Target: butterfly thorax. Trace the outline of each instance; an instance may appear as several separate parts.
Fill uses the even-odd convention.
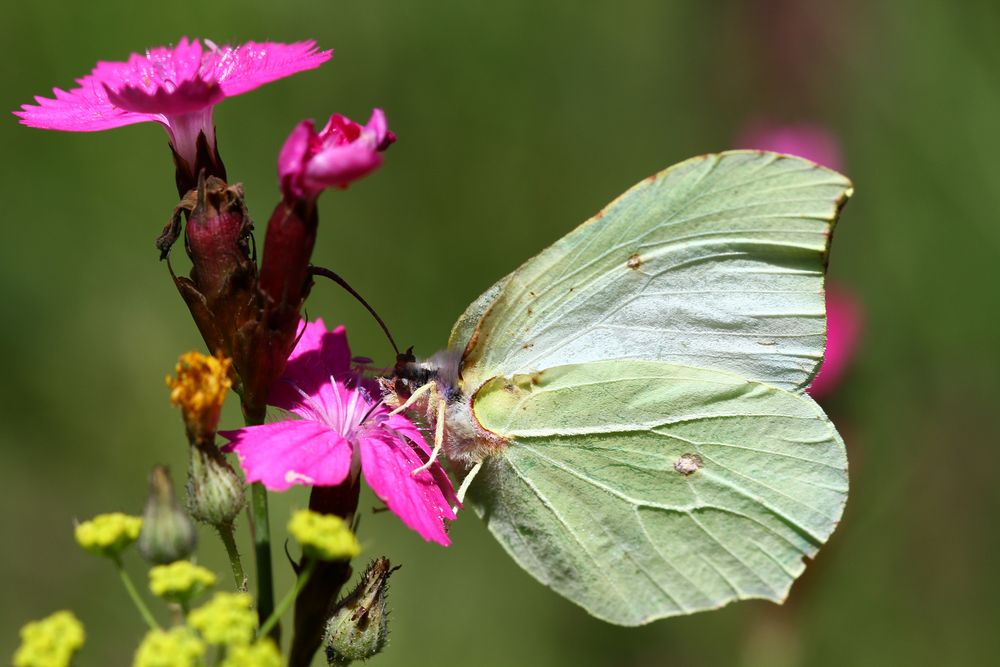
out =
[[[394,368],[393,377],[382,382],[390,403],[401,405],[411,396],[426,388],[422,397],[413,404],[412,409],[417,414],[422,415],[431,434],[436,430],[438,417],[443,401],[445,418],[443,446],[447,459],[464,469],[495,454],[507,444],[505,440],[482,427],[474,415],[473,406],[477,387],[468,388],[463,380],[461,370],[461,351],[446,350],[436,354],[425,360],[404,359]]]

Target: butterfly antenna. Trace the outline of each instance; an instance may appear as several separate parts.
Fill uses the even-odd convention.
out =
[[[339,275],[332,271],[323,267],[311,265],[309,268],[310,275],[325,277],[331,280],[340,286],[364,306],[377,322],[386,336],[389,342],[397,356],[399,355],[399,350],[388,328],[382,319],[371,305]]]

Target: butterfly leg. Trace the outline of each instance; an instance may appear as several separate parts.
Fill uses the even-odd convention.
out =
[[[456,495],[459,504],[452,508],[453,513],[457,514],[458,510],[464,503],[464,498],[469,487],[483,465],[482,461],[475,464],[466,475],[461,484]]]
[[[413,392],[409,398],[401,405],[390,412],[390,416],[398,414],[410,408],[421,396],[429,391],[435,385],[434,380],[423,385]]]
[[[438,400],[437,415],[435,426],[435,430],[434,445],[429,460],[424,464],[413,470],[411,474],[415,475],[429,468],[436,460],[441,450],[443,444],[444,432],[447,404],[445,400]]]

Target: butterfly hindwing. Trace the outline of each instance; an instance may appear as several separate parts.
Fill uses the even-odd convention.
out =
[[[639,625],[663,617],[715,608],[736,599],[763,598],[780,601],[804,567],[803,556],[812,556],[837,525],[847,496],[846,456],[842,441],[819,407],[807,397],[723,372],[648,361],[607,361],[556,367],[532,374],[492,380],[481,388],[472,405],[479,424],[509,441],[501,453],[487,460],[470,492],[471,501],[497,539],[525,570],[597,617],[621,625]]]
[[[464,345],[470,338],[463,371],[473,386],[495,375],[532,371],[564,364],[622,358],[655,360],[726,370],[787,389],[802,389],[812,379],[822,355],[825,339],[823,277],[830,234],[840,208],[850,194],[851,183],[842,175],[798,158],[754,151],[735,151],[697,157],[670,168],[633,187],[598,214],[496,284],[483,308],[460,320],[452,336],[453,344]]]

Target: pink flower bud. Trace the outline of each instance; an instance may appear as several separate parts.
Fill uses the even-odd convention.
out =
[[[301,122],[288,137],[279,155],[278,168],[281,187],[286,199],[315,199],[323,189],[334,187],[344,188],[350,183],[363,177],[381,165],[381,154],[397,137],[388,129],[384,112],[377,107],[364,127],[339,114],[332,115],[323,130],[317,133],[311,119]]]

